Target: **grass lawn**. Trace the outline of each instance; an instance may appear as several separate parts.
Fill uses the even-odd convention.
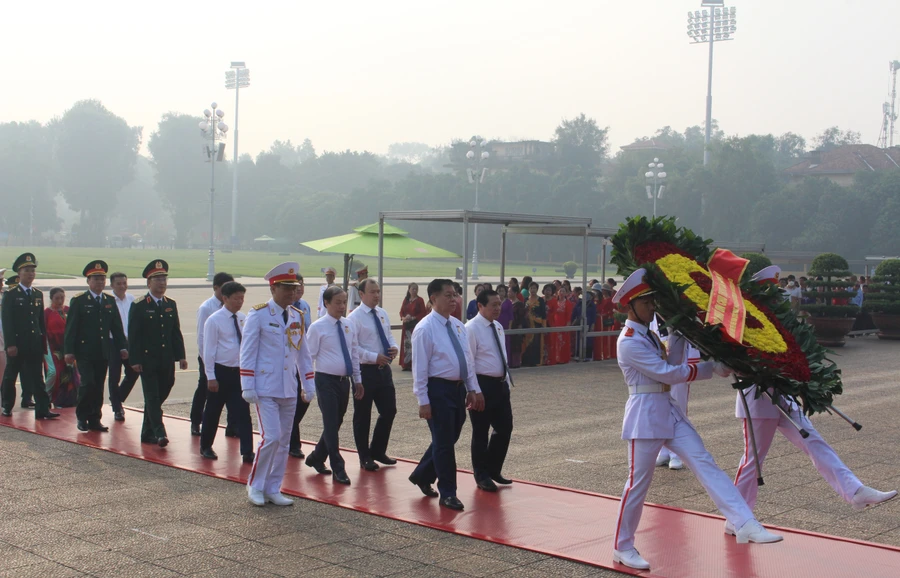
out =
[[[122,271],[132,278],[139,278],[146,264],[159,257],[169,263],[171,276],[175,278],[201,278],[207,275],[208,250],[174,250],[103,248],[0,247],[0,267],[10,267],[17,256],[26,251],[34,252],[38,262],[38,277],[81,277],[83,268],[93,259],[103,259],[109,264],[111,272]],[[304,254],[297,252],[286,255],[273,252],[241,251],[230,253],[216,251],[216,270],[229,272],[236,277],[261,277],[276,264],[290,259],[300,263],[302,274],[312,277],[321,277],[321,268],[332,265],[342,274],[343,256],[338,254]],[[386,259],[385,264],[385,277],[454,277],[455,268],[462,264],[455,260],[406,260]],[[563,278],[556,270],[562,266],[518,264],[507,263],[507,276],[535,275],[544,278]],[[479,263],[479,271],[483,276],[499,277],[500,265],[496,262]],[[370,275],[377,276],[377,257],[360,257],[361,261],[369,265]],[[599,277],[599,273],[590,273],[589,277]],[[536,273],[531,273],[534,266]]]

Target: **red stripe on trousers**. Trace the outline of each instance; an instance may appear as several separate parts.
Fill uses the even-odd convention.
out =
[[[263,421],[260,414],[259,405],[255,403],[260,431],[261,442],[259,448],[261,448],[265,441],[265,435],[263,425]],[[248,478],[248,486],[251,486],[255,476],[257,465],[259,458],[259,451],[257,450],[253,463],[250,474]]]
[[[744,447],[745,445],[744,458],[742,463],[737,472],[734,483],[736,486],[744,468],[748,462],[749,458],[748,431],[747,424],[747,420],[745,417],[743,421]]]
[[[633,486],[634,464],[635,457],[634,450],[634,438],[631,441],[631,452],[629,480],[629,484],[622,499],[621,512],[617,525],[614,543],[614,548],[618,550],[619,535],[622,519],[625,514],[625,506],[630,492]]]

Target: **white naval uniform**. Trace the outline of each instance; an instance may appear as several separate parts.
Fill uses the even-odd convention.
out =
[[[738,529],[753,518],[753,514],[728,477],[717,465],[690,422],[668,392],[630,394],[625,409],[622,438],[628,442],[629,474],[620,504],[613,548],[619,551],[627,551],[634,547],[634,535],[639,524],[645,498],[653,476],[657,454],[663,446],[677,453],[698,479],[726,519]],[[661,346],[643,324],[628,320],[617,342],[617,360],[628,386],[645,386],[648,390],[663,384],[688,383],[697,379],[708,379],[713,375],[714,362],[702,362],[695,364],[670,365],[663,357]]]
[[[743,424],[744,452],[738,468],[734,483],[751,509],[755,507],[758,491],[755,458],[747,426],[752,423],[761,468],[774,439],[776,431],[780,431],[789,441],[809,457],[820,474],[845,501],[850,502],[863,484],[842,461],[831,446],[822,438],[810,421],[800,410],[796,403],[779,396],[780,405],[790,416],[797,423],[809,433],[809,438],[803,439],[799,432],[778,409],[765,394],[756,399],[757,386],[745,390],[751,420],[747,421],[747,415],[740,397],[742,393],[738,392],[736,400],[736,417],[741,419]]]
[[[666,344],[667,354],[667,362],[671,365],[696,364],[702,361],[700,351],[692,344],[679,334],[675,334],[671,339],[670,336],[660,337],[661,341]],[[670,394],[676,404],[686,417],[688,413],[688,404],[690,392],[690,383],[684,383],[672,384]],[[678,456],[674,452],[670,452],[667,448],[662,447],[659,456],[669,459]],[[658,334],[658,324],[655,316],[650,325],[650,329]]]
[[[247,485],[268,495],[280,492],[286,466],[298,391],[296,377],[299,371],[303,388],[310,400],[315,392],[312,363],[306,344],[303,317],[298,309],[289,305],[287,325],[283,320],[283,309],[271,299],[266,303],[253,308],[245,319],[240,354],[241,391],[255,391],[259,398],[256,408],[260,431],[260,438]]]

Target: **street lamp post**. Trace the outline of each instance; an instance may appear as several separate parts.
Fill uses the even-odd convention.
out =
[[[246,67],[244,62],[239,61],[231,63],[231,70],[225,72],[226,78],[226,89],[235,89],[235,111],[233,139],[233,178],[232,201],[231,236],[231,243],[232,249],[238,245],[236,224],[237,220],[238,166],[239,157],[238,152],[238,134],[239,128],[238,123],[239,89],[248,87],[250,82],[249,75],[249,71]]]
[[[646,187],[647,196],[653,200],[653,217],[656,218],[657,214],[657,199],[661,197],[664,192],[666,187],[664,183],[667,176],[666,172],[663,171],[664,165],[658,158],[654,158],[648,166],[650,170],[645,173],[645,177],[647,182]]]
[[[215,184],[215,162],[223,160],[225,145],[224,141],[229,127],[223,121],[224,111],[217,109],[217,105],[214,101],[211,105],[212,110],[206,109],[203,113],[206,119],[199,123],[199,127],[204,137],[210,141],[211,145],[206,146],[207,158],[211,165],[209,245],[208,269],[207,280],[212,281],[215,275],[214,234],[214,206]]]
[[[486,150],[487,141],[474,138],[469,142],[470,149],[465,156],[474,166],[467,169],[467,173],[470,183],[475,183],[475,201],[474,210],[478,212],[479,208],[478,198],[479,196],[479,185],[484,179],[487,169],[484,164],[491,154]],[[479,279],[478,268],[478,247],[477,243],[478,235],[478,224],[474,223],[473,242],[472,269],[471,279],[475,280]],[[476,149],[481,152],[476,154]]]

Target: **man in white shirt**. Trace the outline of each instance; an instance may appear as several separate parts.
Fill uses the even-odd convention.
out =
[[[390,364],[400,351],[391,332],[390,320],[386,311],[378,305],[381,293],[380,287],[375,279],[364,279],[359,286],[361,303],[348,318],[355,326],[358,335],[360,368],[364,387],[364,397],[354,401],[353,429],[356,446],[361,465],[367,471],[379,470],[378,462],[392,466],[397,461],[387,456],[386,452],[396,411],[396,396]],[[371,410],[374,402],[378,415],[370,443]]]
[[[134,371],[129,363],[124,363],[120,356],[110,356],[108,371],[108,382],[109,400],[114,412],[115,420],[120,422],[125,420],[123,405],[137,381],[139,374]],[[121,272],[115,272],[108,277],[118,311],[121,318],[126,339],[128,338],[128,317],[131,306],[135,299],[133,295],[127,292],[128,288],[128,280],[126,274]],[[124,369],[124,378],[121,377]]]
[[[213,277],[213,295],[201,304],[197,312],[197,336],[199,371],[198,376],[198,384],[193,397],[190,414],[191,426],[191,435],[200,436],[200,429],[207,397],[207,373],[203,364],[204,338],[204,328],[206,320],[216,311],[222,308],[223,300],[221,288],[226,283],[234,280],[230,273],[220,272]],[[232,436],[234,429],[231,418],[227,418],[226,436]]]
[[[472,437],[471,448],[474,476],[479,489],[490,492],[498,491],[496,483],[507,485],[512,481],[500,475],[507,454],[513,427],[513,418],[510,399],[511,378],[508,371],[505,337],[502,326],[496,320],[500,315],[501,303],[498,293],[490,289],[483,289],[476,298],[478,312],[466,325],[469,350],[473,359],[478,383],[483,393],[485,404],[483,411],[470,410],[469,414],[472,424]],[[489,437],[491,427],[494,431]]]
[[[345,463],[340,453],[338,433],[348,406],[351,388],[355,399],[363,398],[364,389],[360,373],[355,324],[343,317],[346,310],[346,294],[339,286],[331,286],[324,293],[323,298],[327,314],[317,320],[311,325],[307,338],[309,353],[315,364],[315,384],[319,407],[322,413],[323,432],[315,448],[306,459],[306,464],[321,474],[331,473],[335,482],[346,485],[351,483],[345,468]],[[327,455],[331,466],[330,472],[325,466],[324,461]]]
[[[347,308],[348,314],[353,312],[361,303],[360,293],[359,295],[358,285],[363,281],[368,278],[368,267],[362,264],[358,264],[358,268],[353,272],[357,274],[357,282],[349,285],[347,290],[348,298]]]
[[[458,296],[450,279],[436,279],[429,283],[427,291],[432,310],[415,328],[412,335],[413,359],[413,392],[419,404],[419,417],[426,420],[431,433],[432,442],[409,478],[427,497],[440,497],[440,505],[453,510],[464,510],[464,505],[457,497],[455,446],[465,421],[467,408],[480,412],[484,407],[484,399],[477,381],[474,364],[469,349],[466,329],[462,322],[451,316]],[[437,479],[438,493],[431,486]]]
[[[248,403],[241,398],[240,361],[240,348],[242,340],[242,332],[246,316],[241,310],[246,292],[244,285],[232,281],[222,284],[223,307],[211,315],[206,321],[204,328],[204,349],[201,355],[207,378],[208,395],[203,416],[200,440],[200,456],[209,459],[218,459],[213,447],[223,406],[227,407],[229,415],[235,420],[240,441],[240,451],[244,463],[252,463],[255,456],[252,447],[252,428]]]
[[[323,317],[326,313],[323,299],[323,295],[326,289],[334,284],[336,274],[336,270],[331,266],[325,268],[324,272],[326,283],[320,287],[317,309],[317,319]]]
[[[263,506],[267,501],[279,506],[292,506],[293,500],[282,495],[280,491],[287,463],[291,428],[297,401],[297,372],[301,375],[302,386],[311,396],[315,394],[312,365],[305,337],[302,316],[293,306],[299,263],[287,262],[275,267],[266,274],[272,298],[265,303],[254,306],[245,320],[240,353],[240,367],[242,396],[245,401],[255,404],[261,436],[248,480],[248,499],[253,505]]]

